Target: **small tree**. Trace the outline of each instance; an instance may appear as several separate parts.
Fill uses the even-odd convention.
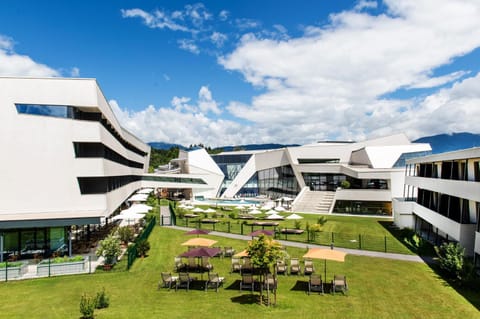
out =
[[[111,234],[104,239],[100,241],[98,250],[96,251],[96,255],[99,256],[103,256],[105,259],[105,264],[110,265],[114,264],[116,262],[116,258],[121,254],[121,251],[120,240],[113,235]]]
[[[93,319],[94,317],[94,312],[96,305],[96,299],[92,297],[91,297],[84,293],[81,297],[80,304],[80,312],[82,315],[81,319]]]
[[[137,254],[143,258],[147,253],[150,249],[150,243],[148,242],[149,241],[145,239],[140,241],[139,241],[136,246]]]
[[[350,182],[347,180],[343,180],[340,184],[341,187],[345,189],[349,189],[351,186]]]
[[[464,265],[464,255],[465,249],[458,243],[444,243],[440,246],[435,246],[435,250],[439,258],[440,267],[453,277],[459,280],[463,279],[462,278],[462,272]]]
[[[275,241],[262,234],[257,238],[249,242],[247,249],[248,254],[251,259],[252,263],[255,268],[259,270],[260,276],[260,282],[264,283],[263,282],[264,276],[269,271],[270,267],[274,265],[281,255],[280,245]],[[261,285],[260,302],[262,304],[263,290],[263,285]]]
[[[107,295],[106,296],[105,288],[103,288],[102,291],[97,293],[95,303],[95,308],[98,309],[107,308],[109,305],[109,299]]]

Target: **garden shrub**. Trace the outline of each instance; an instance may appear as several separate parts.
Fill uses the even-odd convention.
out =
[[[109,299],[105,292],[105,290],[103,287],[102,291],[97,293],[96,298],[95,308],[98,309],[107,308],[109,305]]]
[[[80,312],[82,315],[81,319],[93,319],[94,317],[94,312],[96,305],[96,300],[93,298],[84,293],[81,297],[80,304]]]

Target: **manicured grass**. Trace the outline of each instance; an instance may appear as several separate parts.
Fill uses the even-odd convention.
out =
[[[346,274],[350,289],[347,297],[341,294],[307,295],[302,284],[308,280],[305,276],[280,276],[276,307],[262,306],[256,303],[258,293],[240,292],[236,284],[240,278],[240,274],[229,274],[230,258],[212,258],[216,273],[227,278],[225,284],[216,294],[213,290],[206,292],[202,289],[170,291],[164,288],[156,290],[161,271],[172,271],[174,257],[186,249],[180,244],[190,238],[181,231],[156,227],[149,238],[151,249],[147,258],[137,260],[130,271],[100,272],[89,275],[55,277],[41,279],[0,283],[0,313],[7,318],[80,318],[79,308],[80,296],[84,293],[94,295],[104,287],[110,299],[110,308],[95,311],[96,318],[312,318],[480,318],[478,310],[425,264],[347,255],[345,263],[327,261],[327,278],[331,279],[334,273]],[[218,240],[218,246],[233,246],[238,252],[246,247],[246,242],[207,235],[203,237]],[[301,257],[306,251],[288,247],[290,257]],[[469,298],[479,306],[480,302],[479,293],[470,292]],[[315,260],[316,271],[323,276],[323,261]]]
[[[410,250],[393,235],[393,229],[389,228],[393,223],[391,218],[325,215],[327,222],[323,227],[322,232],[317,233],[313,241],[308,236],[307,231],[299,235],[281,235],[277,238],[303,242],[309,242],[322,245],[329,245],[333,242],[336,247],[340,247],[356,249],[362,249],[376,251],[388,252],[408,254],[413,254]],[[242,234],[242,223],[251,224],[252,221],[247,221],[239,219],[223,218],[215,218],[221,221],[216,224],[203,224],[198,222],[205,216],[193,219],[181,218],[177,218],[177,224],[182,226],[197,227],[231,233]],[[305,229],[307,223],[311,224],[315,224],[321,215],[315,214],[301,214],[304,219],[300,220],[301,225],[300,228]],[[279,224],[278,229],[287,228],[295,228],[295,221],[291,220],[285,220],[281,221],[277,221]],[[260,228],[259,225],[253,228],[247,225],[243,225],[243,234],[247,234]],[[289,213],[282,212],[282,216],[288,216]],[[262,215],[257,215],[256,218],[262,218]]]

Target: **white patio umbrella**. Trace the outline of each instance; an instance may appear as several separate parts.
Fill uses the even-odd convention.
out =
[[[183,203],[182,203],[177,207],[182,208],[186,208],[191,207],[187,205]]]
[[[192,209],[192,212],[205,212],[202,208],[198,207],[194,207],[196,208]]]
[[[112,220],[132,220],[144,218],[145,216],[144,214],[136,213],[123,213],[113,217]]]
[[[279,206],[274,209],[277,211],[281,211],[282,212],[286,210],[284,207],[280,206]]]
[[[238,205],[234,208],[239,209],[245,209],[246,207],[242,205]]]
[[[148,197],[148,195],[146,194],[136,194],[132,196],[126,201],[146,201]]]
[[[286,217],[286,219],[293,220],[303,219],[303,217],[297,214],[294,213]]]
[[[254,215],[259,214],[263,213],[262,212],[256,209],[252,209],[254,210],[249,211],[249,214]]]
[[[146,213],[154,208],[150,206],[145,204],[133,204],[130,208],[126,209],[130,212],[137,213]]]
[[[209,208],[203,211],[206,213],[214,213],[217,211],[211,208]]]
[[[270,210],[264,213],[268,215],[276,214],[278,213],[274,210]]]
[[[139,190],[135,193],[138,194],[149,194],[155,190],[152,188],[145,188],[140,190]]]
[[[284,218],[284,217],[275,213],[276,214],[272,214],[267,217],[266,218],[266,219],[273,220],[283,220]]]

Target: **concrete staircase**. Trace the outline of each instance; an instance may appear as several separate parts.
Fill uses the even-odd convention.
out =
[[[302,197],[297,200],[296,201],[292,208],[292,211],[299,212],[304,212],[324,214],[328,214],[334,201],[335,192],[327,191],[313,191],[307,190],[303,192]]]

